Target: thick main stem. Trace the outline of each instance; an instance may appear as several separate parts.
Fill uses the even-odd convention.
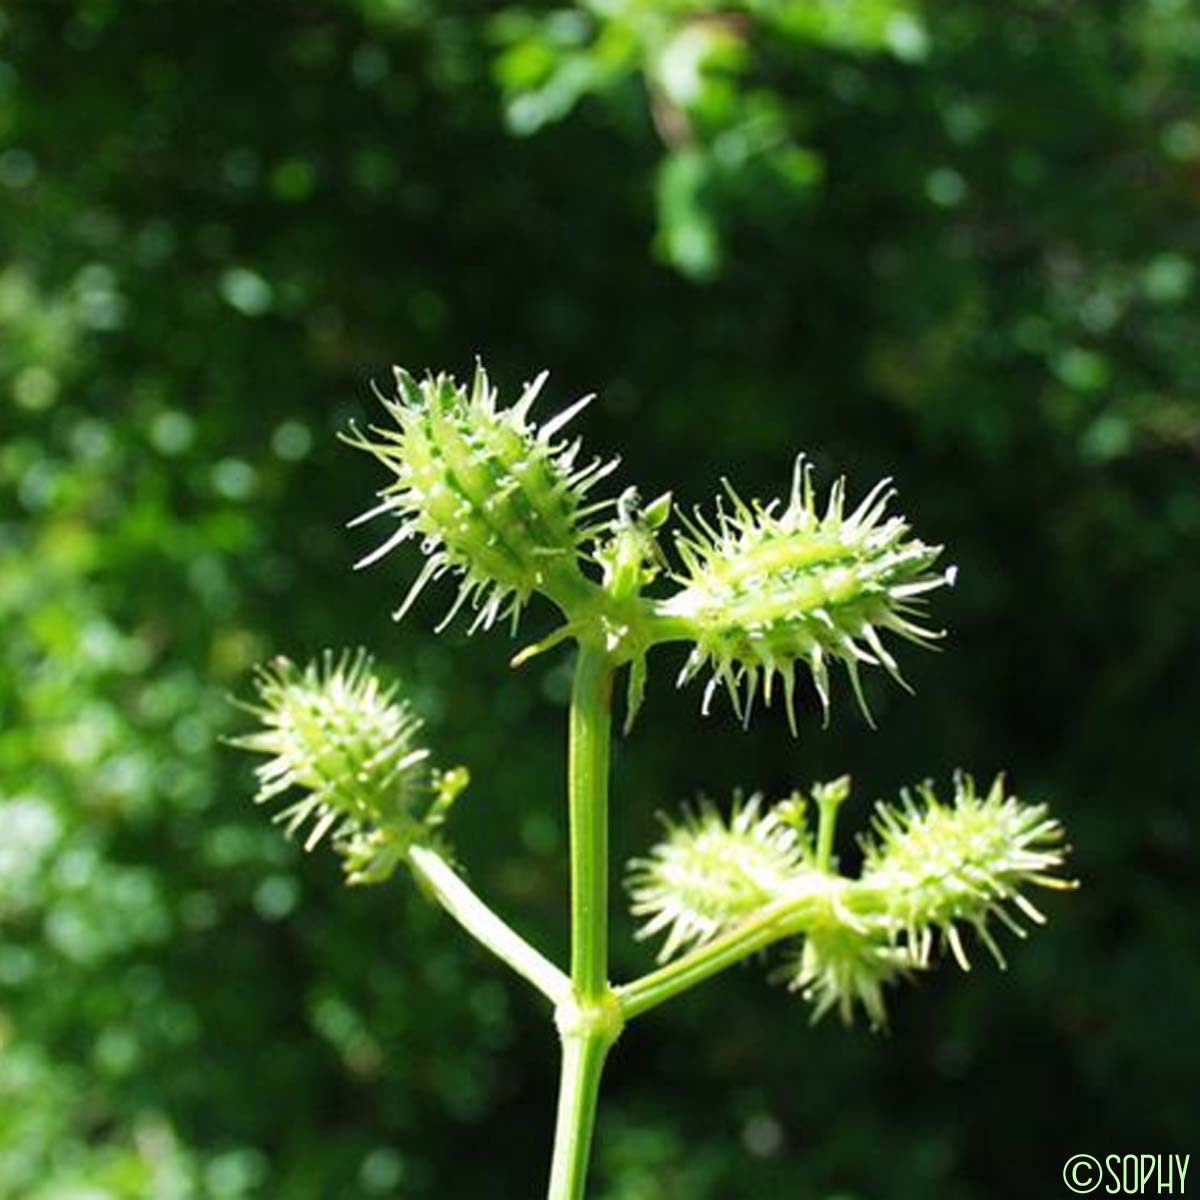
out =
[[[600,999],[607,987],[608,919],[608,828],[607,813],[613,668],[602,648],[581,644],[576,665],[570,708],[568,782],[571,884],[571,977],[578,1003],[585,1005]]]
[[[551,1175],[548,1194],[549,1200],[583,1200],[602,1072],[611,1039],[595,1032],[582,1035],[563,1035],[563,1051]]]
[[[613,664],[601,645],[581,642],[576,663],[570,710],[568,775],[571,884],[571,971],[572,1001],[557,1013],[563,1053],[549,1200],[579,1200],[583,1198],[601,1076],[605,1057],[619,1030],[620,1014],[608,987],[608,840],[607,815]]]

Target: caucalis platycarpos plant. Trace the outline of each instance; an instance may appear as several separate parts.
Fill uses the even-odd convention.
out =
[[[532,412],[546,379],[543,373],[504,407],[481,365],[468,388],[445,373],[418,379],[399,369],[380,424],[344,436],[385,472],[375,503],[361,518],[385,525],[384,539],[359,565],[374,563],[405,542],[417,542],[424,561],[395,612],[401,617],[424,588],[448,575],[458,586],[441,628],[463,613],[474,631],[505,621],[515,630],[525,605],[540,595],[562,615],[554,633],[515,655],[514,664],[574,642],[565,798],[570,830],[571,958],[565,971],[524,940],[466,884],[449,849],[447,818],[469,779],[464,767],[437,768],[421,742],[422,720],[396,689],[381,685],[365,652],[330,654],[302,668],[280,658],[260,670],[253,704],[261,727],[236,743],[260,754],[258,802],[285,801],[275,817],[310,849],[326,838],[341,858],[349,884],[379,884],[404,869],[467,931],[547,997],[561,1041],[562,1067],[548,1196],[553,1200],[582,1198],[605,1057],[629,1022],[736,963],[771,948],[779,962],[774,973],[811,1005],[814,1020],[832,1010],[848,1023],[860,1011],[873,1028],[885,1025],[887,989],[930,969],[943,949],[965,969],[972,936],[1003,966],[998,928],[1020,935],[1044,918],[1025,893],[1031,887],[1064,889],[1064,830],[1043,806],[1018,801],[1000,775],[984,787],[960,772],[941,796],[928,782],[874,808],[857,877],[840,873],[833,852],[838,814],[850,795],[849,778],[809,785],[777,800],[738,794],[726,811],[706,800],[666,822],[662,840],[629,865],[627,883],[640,936],[661,939],[657,966],[629,983],[609,980],[608,810],[614,681],[626,675],[625,726],[633,728],[652,651],[682,645],[681,686],[704,674],[703,708],[723,689],[735,714],[748,725],[755,707],[781,699],[793,734],[808,715],[828,722],[839,667],[867,717],[860,672],[879,669],[903,685],[897,647],[941,639],[926,615],[930,597],[955,579],[939,548],[914,537],[885,480],[854,501],[840,479],[819,496],[811,465],[799,457],[783,499],[747,501],[727,482],[713,509],[680,516],[670,539],[671,496],[642,503],[633,487],[609,498],[597,494],[616,462],[587,456],[565,430],[586,400],[537,425]]]

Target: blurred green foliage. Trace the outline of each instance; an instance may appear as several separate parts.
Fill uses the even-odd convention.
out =
[[[240,5],[189,0],[21,0],[0,12],[0,1093],[0,1195],[32,1200],[155,1197],[479,1197],[537,1194],[548,1150],[555,1059],[541,1009],[414,895],[344,891],[332,859],[305,860],[249,804],[249,770],[217,743],[238,721],[225,698],[265,654],[367,642],[407,681],[444,757],[469,763],[477,783],[456,814],[456,839],[476,884],[539,943],[561,954],[565,938],[561,736],[566,676],[552,655],[512,674],[507,641],[427,632],[446,597],[427,598],[400,628],[386,620],[417,560],[349,573],[364,537],[341,530],[380,482],[332,439],[394,362],[464,371],[480,352],[508,391],[545,364],[556,401],[599,390],[585,433],[596,452],[625,452],[621,481],[700,502],[727,471],[745,493],[780,494],[796,448],[861,488],[893,472],[921,536],[946,542],[962,568],[960,589],[938,607],[953,635],[943,656],[908,660],[918,698],[875,687],[876,734],[849,716],[792,744],[779,712],[747,734],[670,690],[675,663],[659,662],[639,728],[617,748],[614,851],[622,859],[650,842],[656,807],[739,785],[777,792],[849,769],[866,797],[961,764],[984,774],[1008,765],[1023,796],[1051,799],[1073,833],[1085,888],[1003,975],[940,976],[896,998],[892,1037],[805,1026],[801,1005],[739,972],[633,1029],[614,1055],[599,1133],[595,1194],[605,1200],[767,1196],[971,1200],[1050,1194],[1070,1153],[1187,1150],[1195,1128],[1200,965],[1194,900],[1200,625],[1200,13],[1184,0],[1021,0],[924,8],[897,0],[523,4],[366,0]],[[648,959],[623,933],[614,966],[626,978]]]

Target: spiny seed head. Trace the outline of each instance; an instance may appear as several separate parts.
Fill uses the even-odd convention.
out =
[[[790,991],[799,991],[813,1006],[811,1020],[814,1024],[835,1009],[844,1024],[851,1024],[857,1008],[864,1010],[872,1030],[882,1029],[887,1025],[884,988],[908,975],[915,965],[906,949],[891,944],[885,939],[846,925],[831,924],[812,931],[805,937],[798,953],[783,974]]]
[[[684,566],[682,589],[660,606],[664,615],[688,622],[696,642],[679,678],[682,685],[708,665],[713,673],[703,698],[706,712],[717,684],[725,684],[736,711],[748,721],[754,699],[759,690],[769,704],[777,676],[782,684],[791,729],[795,732],[794,689],[797,664],[809,670],[827,721],[829,706],[829,665],[839,660],[844,664],[863,712],[869,717],[858,676],[859,664],[880,666],[903,684],[896,662],[879,635],[885,631],[926,646],[942,634],[917,622],[927,593],[953,581],[954,570],[932,570],[942,549],[911,538],[904,518],[885,514],[893,493],[885,479],[847,515],[843,480],[834,484],[822,511],[815,498],[811,469],[800,457],[797,461],[787,505],[744,502],[726,482],[729,508],[719,497],[715,522],[698,512],[675,544]]]
[[[971,776],[960,772],[955,776],[953,802],[943,805],[928,782],[902,795],[901,805],[877,804],[872,835],[863,841],[864,856],[861,886],[879,891],[904,938],[913,960],[923,966],[929,961],[935,930],[940,932],[962,969],[970,966],[956,922],[971,925],[999,965],[1005,966],[1004,957],[987,924],[993,916],[1021,939],[1027,935],[1016,914],[1040,925],[1046,918],[1019,890],[1027,885],[1066,890],[1077,885],[1055,874],[1066,862],[1065,831],[1044,805],[1028,805],[1006,794],[1003,775],[998,775],[985,795],[979,794]]]
[[[941,804],[929,784],[903,794],[900,806],[878,804],[871,834],[863,839],[864,862],[860,878],[848,878],[832,869],[833,822],[850,789],[846,778],[812,788],[812,806],[798,792],[764,810],[760,797],[736,803],[728,822],[708,803],[667,826],[667,836],[645,858],[632,862],[629,881],[635,916],[642,918],[641,937],[667,932],[659,960],[698,948],[722,934],[749,928],[792,947],[780,976],[814,1005],[814,1021],[835,1009],[847,1023],[862,1008],[874,1029],[885,1025],[885,987],[930,965],[933,943],[939,933],[964,969],[969,969],[958,925],[970,924],[1003,967],[1004,960],[987,924],[993,916],[1022,938],[1025,934],[1009,907],[1039,924],[1045,919],[1020,892],[1025,885],[1067,889],[1076,885],[1056,875],[1065,858],[1062,826],[1041,806],[1026,805],[1006,795],[1001,777],[981,796],[969,775],[957,774],[953,804]],[[811,832],[811,808],[817,809],[817,836]]]
[[[578,574],[577,560],[583,544],[597,532],[596,517],[607,505],[585,504],[586,493],[618,464],[596,459],[578,467],[580,443],[557,440],[558,433],[591,399],[586,397],[538,428],[527,417],[547,377],[545,371],[525,387],[515,405],[501,409],[483,366],[478,364],[470,390],[445,373],[419,380],[396,368],[397,396],[382,399],[393,426],[372,426],[368,435],[353,428],[344,440],[378,458],[396,478],[378,493],[381,502],[353,523],[384,515],[399,521],[393,534],[357,564],[365,567],[408,539],[420,539],[427,562],[395,616],[401,618],[428,582],[453,571],[460,576],[459,594],[443,625],[468,601],[477,612],[472,628],[489,627],[501,616],[518,617],[521,607],[536,589],[554,596]]]
[[[728,822],[707,800],[675,822],[665,819],[666,835],[645,858],[632,860],[627,880],[633,915],[643,919],[637,937],[646,938],[667,932],[658,957],[661,962],[690,947],[707,942],[779,896],[802,865],[804,847],[795,829],[772,810],[762,811],[762,796],[756,795],[744,802],[737,798]]]
[[[294,789],[303,794],[275,815],[290,837],[308,823],[305,850],[312,850],[327,834],[333,834],[336,847],[345,854],[354,848],[354,857],[345,859],[352,883],[388,875],[412,843],[430,837],[430,822],[418,812],[431,798],[428,752],[415,741],[423,724],[406,702],[397,698],[395,687],[382,687],[373,673],[370,656],[361,651],[336,655],[329,651],[302,669],[281,656],[258,670],[255,679],[258,703],[244,705],[262,721],[261,730],[232,740],[234,745],[269,756],[256,770],[259,785],[255,803],[267,803]],[[385,872],[381,864],[390,856],[392,862]],[[366,854],[367,841],[376,852]]]

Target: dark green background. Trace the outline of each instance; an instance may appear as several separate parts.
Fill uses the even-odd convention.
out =
[[[431,594],[400,627],[387,618],[419,564],[414,550],[352,575],[374,532],[342,530],[381,482],[371,463],[334,440],[393,363],[467,371],[481,353],[507,395],[543,365],[552,369],[547,412],[588,390],[600,399],[578,424],[593,452],[624,456],[618,482],[705,503],[725,473],[747,494],[780,495],[798,449],[857,493],[890,472],[919,536],[947,544],[961,581],[935,605],[952,634],[942,655],[903,654],[917,697],[871,679],[879,732],[867,729],[843,686],[827,733],[809,708],[798,743],[775,710],[741,733],[723,705],[702,720],[696,687],[675,694],[673,654],[655,659],[645,714],[615,752],[614,853],[620,863],[656,836],[655,812],[703,791],[783,790],[849,770],[857,783],[847,827],[901,785],[964,766],[1052,804],[1070,829],[1082,892],[1046,899],[1051,920],[1001,975],[981,954],[970,978],[947,966],[894,996],[890,1036],[809,1023],[805,1004],[748,967],[633,1027],[613,1056],[601,1112],[592,1194],[606,1200],[794,1197],[821,1200],[1041,1200],[1062,1195],[1061,1164],[1078,1151],[1200,1153],[1195,817],[1200,775],[1200,15],[1183,0],[968,2],[918,9],[858,0],[823,24],[794,2],[687,27],[720,43],[692,100],[672,108],[654,58],[701,5],[626,4],[607,22],[580,10],[398,0],[187,2],[17,0],[0,13],[0,1196],[22,1200],[537,1196],[548,1158],[556,1053],[543,1007],[403,885],[347,892],[330,853],[305,858],[250,806],[250,765],[217,741],[240,721],[226,700],[262,656],[365,643],[410,686],[442,762],[468,762],[476,780],[454,816],[457,847],[474,883],[528,935],[560,956],[565,951],[563,733],[568,662],[552,654],[513,674],[506,635],[430,634],[451,593]],[[650,962],[618,911],[613,969],[624,979]],[[550,614],[536,608],[522,633],[547,631]]]

